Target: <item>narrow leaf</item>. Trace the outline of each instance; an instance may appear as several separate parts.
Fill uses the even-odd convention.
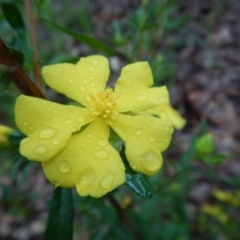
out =
[[[124,146],[120,154],[126,168],[126,179],[125,184],[137,194],[142,197],[146,198],[150,198],[153,194],[153,190],[151,185],[148,179],[145,175],[135,172],[130,166],[126,157],[125,153],[125,149]]]
[[[147,198],[148,198],[152,197],[153,191],[152,187],[148,180],[148,179],[145,175],[137,173],[126,173],[126,182],[125,182],[128,187],[132,189],[135,193],[142,197]]]
[[[48,218],[47,225],[44,237],[44,240],[72,240],[73,226],[73,207],[72,194],[71,189],[61,188],[62,187],[58,187],[54,189],[54,191],[50,204],[49,214]]]
[[[64,27],[57,24],[47,19],[43,18],[43,20],[56,29],[62,32],[63,32],[77,40],[82,42],[94,49],[99,50],[111,56],[115,54],[115,51],[106,44],[97,39],[93,38],[89,36],[78,32]]]
[[[24,23],[20,12],[15,2],[13,1],[6,1],[0,0],[0,5],[2,9],[4,15],[6,19],[12,27],[12,28],[16,30],[25,29]]]

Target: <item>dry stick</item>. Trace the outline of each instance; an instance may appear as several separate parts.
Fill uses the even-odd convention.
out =
[[[142,237],[139,233],[135,228],[128,216],[127,216],[125,212],[113,196],[109,194],[107,197],[110,203],[111,203],[115,210],[119,218],[120,219],[121,219],[133,234],[135,239],[137,240],[141,240],[142,238]]]
[[[20,65],[12,54],[4,43],[2,39],[0,37],[0,62],[1,68],[5,70],[4,73],[5,74],[11,79],[20,91],[24,94],[29,96],[33,96],[44,99],[45,98],[43,94],[31,81],[22,69]]]
[[[36,82],[37,87],[42,90],[42,84],[41,80],[40,67],[38,63],[39,59],[38,54],[37,42],[36,35],[35,27],[36,29],[36,19],[32,11],[31,2],[31,0],[24,0],[26,10],[29,26],[31,42],[32,42],[33,52],[34,71],[34,75]]]

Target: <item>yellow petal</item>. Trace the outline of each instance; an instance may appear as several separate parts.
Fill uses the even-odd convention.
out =
[[[108,142],[109,132],[109,128],[101,118],[96,118],[88,127],[78,134],[72,136],[67,144],[66,148],[53,158],[52,160],[42,163],[44,171],[48,179],[56,186],[68,187],[72,187],[76,185],[77,191],[80,196],[85,196],[89,195],[93,197],[100,197],[125,182],[125,174],[124,170],[125,168],[118,153]]]
[[[163,106],[156,107],[145,112],[148,114],[154,114],[159,116],[163,119],[171,122],[173,126],[177,129],[182,129],[186,124],[186,119],[183,118],[178,111],[173,108],[172,106],[168,105],[161,105]]]
[[[137,93],[137,92],[142,90],[148,88],[153,85],[153,79],[150,67],[148,63],[149,62],[139,62],[131,64],[130,64],[124,67],[121,72],[121,75],[116,84],[115,91],[121,95],[123,99],[131,97],[131,95]]]
[[[158,172],[162,165],[162,158],[160,152],[165,150],[168,146],[170,142],[173,131],[172,125],[168,122],[161,119],[146,115],[132,116],[127,115],[119,114],[112,127],[117,134],[123,139],[126,145],[126,155],[131,167],[136,171],[143,173],[147,175],[153,175]]]
[[[119,110],[119,112],[126,112],[130,111],[134,113],[139,113],[140,111],[144,111],[153,107],[161,105],[165,105],[169,103],[169,96],[167,88],[164,86],[162,87],[157,87],[145,89],[136,92],[136,91],[131,94],[127,99],[122,100],[122,97],[119,98],[120,105]]]
[[[46,82],[50,87],[76,101],[84,105],[88,104],[87,103],[87,97],[89,93],[95,91],[104,90],[108,79],[109,73],[109,67],[108,60],[102,56],[95,55],[81,59],[76,65],[67,63],[56,64],[48,66],[43,67],[42,74]]]
[[[15,107],[15,116],[17,125],[22,132],[28,136],[21,143],[20,150],[21,154],[31,160],[46,161],[50,159],[60,151],[66,144],[73,132],[80,130],[81,126],[88,123],[93,119],[89,109],[72,106],[66,106],[37,98],[21,95],[17,100]]]

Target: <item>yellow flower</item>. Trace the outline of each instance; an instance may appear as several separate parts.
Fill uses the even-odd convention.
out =
[[[174,127],[177,129],[181,129],[185,126],[186,122],[186,120],[180,115],[178,111],[174,109],[171,105],[167,104],[163,105],[161,105],[154,108],[148,109],[150,110],[144,111],[144,112],[148,114],[155,115],[159,116],[159,117],[172,123],[173,127]]]
[[[9,127],[4,125],[0,125],[0,148],[6,148],[10,147],[10,143],[8,139],[9,136],[13,131],[14,133],[14,129],[13,129]]]
[[[153,81],[151,70],[147,62],[139,62],[125,66],[122,70],[121,75],[116,84],[114,91],[106,86],[109,75],[109,67],[107,59],[101,56],[92,56],[80,59],[77,64],[62,63],[43,67],[42,74],[46,83],[57,91],[76,101],[78,105],[63,105],[44,100],[26,96],[20,96],[17,100],[15,108],[16,122],[18,126],[27,137],[21,143],[20,152],[29,159],[40,161],[46,176],[55,186],[70,187],[76,186],[78,194],[82,196],[89,195],[95,197],[100,197],[125,182],[125,167],[118,153],[108,142],[111,128],[119,135],[126,145],[126,155],[130,165],[135,171],[149,175],[154,175],[159,171],[162,165],[162,157],[160,152],[164,151],[169,144],[173,130],[169,122],[146,114],[140,115],[141,111],[163,104],[168,104],[169,100],[167,87],[152,87]]]

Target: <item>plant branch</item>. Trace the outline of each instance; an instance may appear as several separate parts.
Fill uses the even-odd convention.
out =
[[[1,38],[0,39],[0,67],[3,71],[4,69],[4,74],[8,76],[22,93],[29,96],[33,96],[44,99],[45,98],[43,94],[33,83],[22,69],[20,65],[14,57]]]
[[[120,219],[121,219],[124,224],[125,222],[125,224],[132,233],[133,234],[135,239],[137,240],[141,240],[142,238],[142,237],[137,230],[122,207],[121,207],[117,201],[113,196],[109,194],[107,197],[110,203],[111,203],[115,210],[119,218]]]
[[[30,33],[30,37],[33,49],[33,53],[34,71],[34,75],[36,82],[37,87],[40,89],[42,89],[42,85],[41,78],[39,62],[39,58],[37,44],[36,31],[36,20],[35,16],[32,11],[31,2],[31,0],[24,0],[26,11],[27,16],[28,20]]]

